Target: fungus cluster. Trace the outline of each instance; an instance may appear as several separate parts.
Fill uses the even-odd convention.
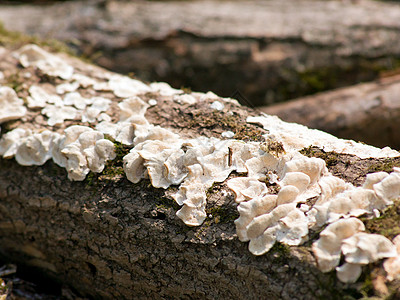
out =
[[[384,236],[376,234],[370,234],[363,232],[365,229],[364,224],[358,219],[352,217],[345,219],[341,219],[327,226],[320,234],[319,240],[313,243],[312,249],[317,260],[318,266],[322,272],[328,272],[336,269],[338,278],[343,282],[352,283],[356,281],[361,274],[362,266],[379,260],[383,258],[394,257],[397,255],[396,248],[394,244]],[[338,267],[343,254],[345,263]]]
[[[309,208],[306,204],[307,200],[317,194],[319,190],[317,183],[320,177],[328,173],[323,160],[316,158],[307,158],[297,154],[295,156],[285,155],[281,159],[270,160],[266,165],[265,160],[257,164],[270,172],[276,172],[281,179],[274,181],[281,187],[277,195],[269,193],[265,183],[260,182],[257,177],[252,176],[232,179],[228,181],[228,186],[235,192],[236,200],[239,204],[238,209],[240,216],[235,222],[238,236],[241,241],[249,241],[249,251],[256,255],[261,255],[269,251],[276,241],[291,245],[298,245],[306,241],[310,222],[306,214]],[[267,152],[265,155],[273,156]]]
[[[0,124],[8,121],[18,119],[24,116],[27,110],[24,104],[22,99],[18,98],[17,94],[12,88],[4,86],[0,86]]]
[[[36,45],[30,44],[24,46],[20,49],[14,53],[23,67],[28,67],[32,66],[38,68],[44,73],[50,76],[59,77],[66,80],[70,79],[73,76],[74,68],[66,63],[60,58],[47,52]]]
[[[249,242],[249,251],[257,256],[266,253],[277,241],[289,245],[300,245],[308,239],[309,232],[328,224],[312,247],[319,268],[324,272],[336,269],[339,279],[345,282],[355,282],[359,276],[363,265],[385,258],[384,267],[390,280],[400,277],[400,237],[392,242],[380,235],[364,233],[365,225],[356,217],[367,214],[374,217],[400,197],[400,169],[395,167],[393,173],[379,172],[368,175],[362,187],[356,187],[332,175],[327,169],[322,159],[305,157],[298,151],[312,145],[331,151],[356,155],[362,158],[371,157],[396,157],[400,153],[389,148],[379,149],[351,141],[342,140],[317,130],[312,130],[300,125],[286,123],[273,116],[264,115],[246,119],[250,123],[257,123],[267,129],[266,140],[279,145],[278,149],[271,149],[264,144],[255,142],[244,142],[232,139],[234,132],[226,131],[221,134],[221,139],[201,137],[187,139],[168,129],[150,124],[145,115],[148,108],[159,103],[156,99],[144,100],[143,94],[154,93],[179,104],[191,105],[199,101],[212,101],[209,107],[214,110],[223,111],[230,99],[222,99],[210,92],[206,94],[196,93],[187,94],[164,83],[145,84],[137,80],[105,72],[89,77],[79,72],[63,60],[34,45],[27,45],[14,53],[22,66],[36,69],[63,82],[54,87],[39,83],[31,86],[25,104],[10,87],[0,87],[0,123],[22,118],[28,113],[35,113],[46,117],[46,125],[40,128],[22,125],[2,135],[0,141],[0,154],[4,158],[15,158],[18,163],[25,166],[42,165],[51,158],[58,166],[66,168],[69,180],[84,180],[89,171],[101,173],[107,160],[112,160],[116,157],[113,140],[132,148],[123,159],[123,168],[129,181],[136,183],[147,177],[154,187],[166,189],[172,185],[179,189],[172,197],[182,207],[176,214],[188,226],[200,226],[206,218],[207,190],[216,182],[224,182],[234,170],[240,175],[226,182],[234,194],[240,216],[235,222],[238,238],[243,242]],[[90,126],[73,125],[62,127],[66,120],[86,123]],[[269,189],[274,184],[278,189]],[[87,96],[95,94],[104,96]]]
[[[51,158],[57,165],[67,168],[69,180],[83,180],[90,171],[97,172],[101,172],[104,168],[105,161],[115,159],[114,144],[110,141],[105,139],[102,133],[85,126],[74,125],[69,127],[61,134],[47,130],[37,132],[27,129],[17,128],[4,134],[0,140],[0,154],[5,158],[11,158],[15,156],[16,161],[23,166],[42,165]]]
[[[379,211],[384,209],[400,196],[400,168],[394,168],[394,172],[389,174],[385,172],[380,172],[368,174],[362,187],[356,188],[350,184],[346,183],[342,180],[333,176],[329,176],[320,181],[321,195],[318,199],[313,208],[309,214],[314,218],[317,226],[321,226],[327,223],[331,223],[341,218],[353,216],[356,217],[366,214],[370,214],[374,213],[379,215]]]

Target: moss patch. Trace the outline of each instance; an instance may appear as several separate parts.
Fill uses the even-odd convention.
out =
[[[211,215],[217,225],[219,223],[225,224],[223,223],[231,223],[239,217],[239,213],[235,209],[234,211],[231,207],[223,206],[215,206],[206,210],[208,216]]]
[[[267,132],[264,129],[256,125],[247,123],[246,120],[248,116],[257,114],[255,112],[231,103],[227,103],[221,100],[225,107],[222,111],[212,109],[210,106],[214,99],[199,101],[192,105],[176,103],[170,100],[165,100],[159,97],[157,100],[159,104],[149,108],[146,113],[146,117],[152,124],[159,125],[165,128],[172,128],[179,132],[180,135],[185,138],[194,138],[198,136],[214,137],[221,138],[221,133],[225,131],[231,131],[235,134],[233,138],[245,141],[264,141],[263,135]]]
[[[113,179],[117,177],[121,177],[126,175],[125,174],[123,168],[123,157],[129,153],[130,149],[130,147],[124,145],[118,142],[114,141],[115,150],[116,154],[116,158],[113,160],[109,160],[106,164],[104,169],[102,173],[99,174],[99,177],[103,179]]]
[[[400,201],[396,201],[393,205],[386,209],[379,218],[369,219],[363,218],[362,221],[364,222],[367,232],[383,235],[389,239],[393,239],[396,235],[400,234]]]
[[[46,48],[52,49],[53,51],[66,53],[72,55],[76,55],[66,44],[57,40],[53,39],[42,39],[34,36],[30,36],[17,32],[9,31],[5,29],[4,25],[0,21],[0,45],[15,49],[20,47],[26,44],[33,43]]]
[[[354,155],[345,154],[341,154],[334,152],[327,152],[317,147],[307,147],[299,152],[308,157],[315,157],[323,159],[326,163],[328,170],[334,175],[356,186],[360,186],[364,182],[366,174],[381,171],[392,172],[394,167],[400,167],[400,157],[390,158],[372,158],[362,159]]]
[[[207,130],[221,129],[225,131],[231,131],[235,133],[234,139],[237,139],[247,141],[263,141],[264,139],[258,127],[249,126],[249,124],[245,122],[241,119],[240,115],[235,113],[227,114],[221,111],[214,110],[210,113],[204,113],[200,111],[194,113],[190,112],[188,114],[191,120],[187,123],[189,128],[194,128],[199,127],[209,129]]]

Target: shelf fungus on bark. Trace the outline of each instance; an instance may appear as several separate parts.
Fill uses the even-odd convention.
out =
[[[394,203],[392,202],[400,196],[400,173],[395,171],[389,174],[384,172],[369,174],[363,186],[355,188],[354,186],[332,176],[320,180],[320,184],[322,193],[309,213],[310,218],[314,218],[315,226],[319,227],[327,223],[331,223],[340,218],[352,216],[357,217],[366,214],[371,214],[376,210],[381,210]]]
[[[32,44],[29,44],[24,46],[20,49],[14,53],[23,67],[27,67],[32,66],[36,67],[46,74],[50,76],[59,77],[66,80],[70,79],[73,76],[74,68],[58,57],[49,53],[36,45]]]
[[[22,117],[26,114],[27,110],[22,99],[18,98],[17,94],[12,88],[4,86],[0,86],[0,124],[8,121],[18,119]]]
[[[313,243],[312,248],[314,255],[316,258],[319,269],[323,272],[328,272],[334,270],[337,265],[339,264],[341,255],[341,249],[342,241],[350,237],[356,233],[365,230],[363,222],[356,218],[348,218],[339,220],[329,225],[321,232],[317,241]]]
[[[303,206],[302,209],[297,208],[298,203],[305,203],[309,197],[312,197],[318,189],[316,182],[319,178],[327,172],[324,161],[320,159],[311,159],[296,155],[286,154],[281,157],[279,161],[271,165],[267,163],[268,168],[284,178],[276,182],[281,188],[276,195],[268,193],[268,190],[265,184],[252,177],[241,177],[232,179],[228,181],[228,187],[232,189],[236,196],[236,202],[240,202],[238,209],[240,216],[235,222],[238,236],[241,241],[250,241],[249,246],[249,250],[256,255],[261,255],[267,252],[273,246],[276,241],[291,245],[298,245],[307,240],[309,224],[309,220],[305,213],[309,206]]]
[[[54,146],[59,140],[61,134],[47,130],[38,133],[34,133],[26,137],[17,148],[15,155],[16,161],[21,165],[26,166],[39,165],[43,165],[47,160],[51,159]]]
[[[341,250],[345,259],[345,263],[341,266],[336,268],[338,278],[343,282],[351,283],[356,282],[362,271],[362,266],[379,260],[385,258],[391,258],[396,256],[397,254],[396,248],[392,242],[382,235],[360,232],[342,241]]]
[[[79,181],[84,180],[90,170],[97,173],[103,171],[106,160],[112,160],[116,157],[114,145],[111,141],[105,139],[103,134],[88,127],[77,125],[73,125],[65,130],[65,136],[53,150],[53,159],[55,163],[67,169],[69,179],[72,180]]]
[[[48,104],[53,104],[57,106],[61,106],[63,105],[63,101],[61,97],[57,95],[48,93],[45,89],[37,85],[32,85],[29,89],[30,96],[27,97],[28,107],[34,109],[39,108],[43,108]]]
[[[398,279],[400,279],[400,235],[398,235],[393,239],[392,243],[396,246],[396,252],[397,252],[396,256],[387,259],[383,264],[384,268],[387,273],[387,279],[390,281]]]
[[[338,278],[343,282],[350,283],[356,282],[362,272],[361,267],[384,258],[393,258],[392,262],[398,254],[396,250],[396,246],[388,239],[382,235],[374,234],[370,234],[363,232],[365,229],[364,224],[359,220],[355,218],[349,218],[347,219],[341,219],[327,226],[320,234],[320,239],[313,243],[312,249],[316,258],[319,269],[323,272],[328,272],[336,269]],[[392,265],[390,260],[385,262],[389,270]],[[338,267],[343,254],[345,263]]]

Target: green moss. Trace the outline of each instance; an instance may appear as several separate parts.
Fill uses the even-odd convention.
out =
[[[215,223],[220,223],[224,224],[226,223],[230,223],[237,219],[239,217],[239,213],[231,208],[224,206],[216,206],[206,210],[207,216],[211,215],[214,220]]]
[[[7,77],[7,82],[4,84],[15,90],[17,93],[23,90],[23,86],[24,80],[21,75],[20,73],[15,73]]]
[[[393,167],[400,167],[400,163],[394,159],[391,159],[389,158],[383,161],[372,161],[370,166],[368,169],[368,173],[370,173],[382,171],[387,172],[389,173],[393,171]]]
[[[300,80],[306,88],[310,90],[311,93],[316,92],[327,90],[329,86],[333,86],[336,85],[336,80],[335,78],[327,68],[321,68],[323,69],[315,70],[309,70],[302,72],[298,74]]]
[[[86,177],[84,183],[85,181],[86,186],[91,187],[95,186],[97,178],[96,174],[92,172],[89,172]]]
[[[328,167],[333,166],[339,163],[340,161],[340,154],[334,151],[330,152],[325,152],[324,150],[314,146],[310,146],[310,147],[302,149],[300,153],[308,157],[315,157],[323,159]]]
[[[67,53],[71,55],[76,55],[67,45],[61,42],[54,39],[41,39],[35,36],[30,36],[17,32],[9,31],[5,29],[4,25],[0,21],[0,45],[14,48],[18,48],[26,44],[33,43],[43,47],[47,47],[53,51]]]
[[[379,218],[370,219],[364,218],[360,219],[364,222],[367,232],[383,235],[389,239],[393,239],[396,235],[400,234],[400,201],[396,201],[393,205],[386,209]]]
[[[289,257],[290,255],[290,246],[284,244],[280,242],[276,242],[271,249],[271,253],[277,253],[281,256],[279,257]]]
[[[235,113],[229,114],[219,111],[215,110],[209,114],[199,113],[191,115],[191,120],[188,124],[188,128],[199,127],[206,128],[211,130],[216,128],[220,128],[234,132],[235,134],[234,138],[239,140],[248,141],[264,141],[263,135],[265,132],[258,127],[247,123],[242,121],[240,116]]]
[[[179,210],[180,208],[180,207],[172,198],[164,197],[158,197],[156,198],[155,199],[156,203],[156,207],[159,209],[169,209],[171,208],[175,210]]]
[[[364,298],[368,298],[368,297],[373,295],[374,294],[374,290],[371,273],[372,271],[369,266],[365,266],[367,267],[364,267],[363,274],[361,279],[362,283],[362,285],[360,289],[360,292]]]
[[[180,88],[184,93],[189,94],[193,93],[192,92],[191,88],[189,87],[182,87]]]
[[[115,147],[116,157],[114,160],[107,161],[107,162],[103,171],[100,175],[102,178],[107,179],[112,179],[116,177],[120,177],[124,176],[125,173],[123,169],[123,157],[129,153],[130,149],[129,147],[125,146],[119,142],[113,141]]]
[[[325,66],[319,66],[304,70],[281,68],[279,76],[276,80],[273,90],[274,97],[272,100],[276,102],[284,101],[316,93],[363,82],[374,80],[380,77],[386,77],[400,73],[400,58],[397,56],[386,56],[381,58],[369,59],[361,57],[337,63],[326,63]],[[261,91],[254,97],[258,99],[260,105],[265,105],[262,100],[265,96],[265,91]]]

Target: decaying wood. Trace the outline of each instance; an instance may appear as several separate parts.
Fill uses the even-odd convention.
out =
[[[91,57],[97,63],[115,71],[126,73],[133,72],[143,80],[167,81],[177,88],[185,86],[197,91],[212,91],[222,96],[235,96],[245,104],[264,105],[323,90],[350,85],[376,78],[380,70],[397,68],[400,56],[400,45],[392,41],[400,40],[400,8],[399,4],[365,0],[359,1],[201,1],[106,1],[73,1],[45,6],[19,5],[1,5],[0,19],[8,29],[67,41],[85,55]],[[236,91],[240,91],[244,97],[238,97]]]
[[[288,102],[267,107],[259,107],[261,111],[278,116],[285,121],[299,123],[331,133],[336,136],[360,141],[380,147],[390,146],[395,149],[400,149],[400,103],[399,99],[400,89],[400,75],[379,79],[375,82],[356,85],[352,87],[339,89],[332,91],[294,100]]]
[[[265,255],[257,257],[248,252],[247,245],[236,238],[234,221],[238,216],[233,195],[224,183],[216,184],[208,191],[207,218],[203,225],[196,227],[187,227],[175,214],[179,208],[169,196],[174,188],[167,190],[153,188],[147,179],[135,184],[128,181],[122,171],[120,156],[100,174],[91,174],[82,182],[69,181],[65,170],[50,161],[39,167],[22,167],[13,160],[0,159],[0,253],[16,263],[31,266],[71,286],[83,296],[108,299],[315,299],[334,299],[341,298],[350,293],[361,296],[359,283],[345,285],[337,281],[334,273],[323,274],[317,268],[310,250],[311,243],[318,237],[317,233],[312,234],[309,242],[302,246],[292,247],[277,245]],[[246,117],[258,113],[227,102],[223,111],[217,113],[210,108],[211,99],[202,106],[198,104],[182,105],[162,100],[164,96],[154,93],[149,96],[158,101],[156,106],[148,109],[146,118],[153,123],[166,127],[185,136],[216,136],[225,130],[242,131],[244,140],[249,134],[260,137],[265,130],[246,123]],[[27,96],[30,85],[38,82],[56,85],[58,79],[50,78],[31,68],[29,77],[6,48],[2,48],[0,68],[4,76],[1,82],[13,86],[22,98]],[[361,160],[353,156],[334,154],[334,160],[326,153],[314,151],[309,152],[325,158],[332,173],[356,185],[360,185],[371,167],[385,165],[388,160],[369,159]],[[89,76],[94,67],[63,55],[63,59],[71,63],[75,68]],[[33,128],[47,126],[42,118],[31,111],[24,121],[31,120]],[[236,118],[234,122],[224,122],[229,110]],[[2,124],[3,130],[15,127],[18,121]],[[388,159],[391,166],[400,164],[398,160]]]

